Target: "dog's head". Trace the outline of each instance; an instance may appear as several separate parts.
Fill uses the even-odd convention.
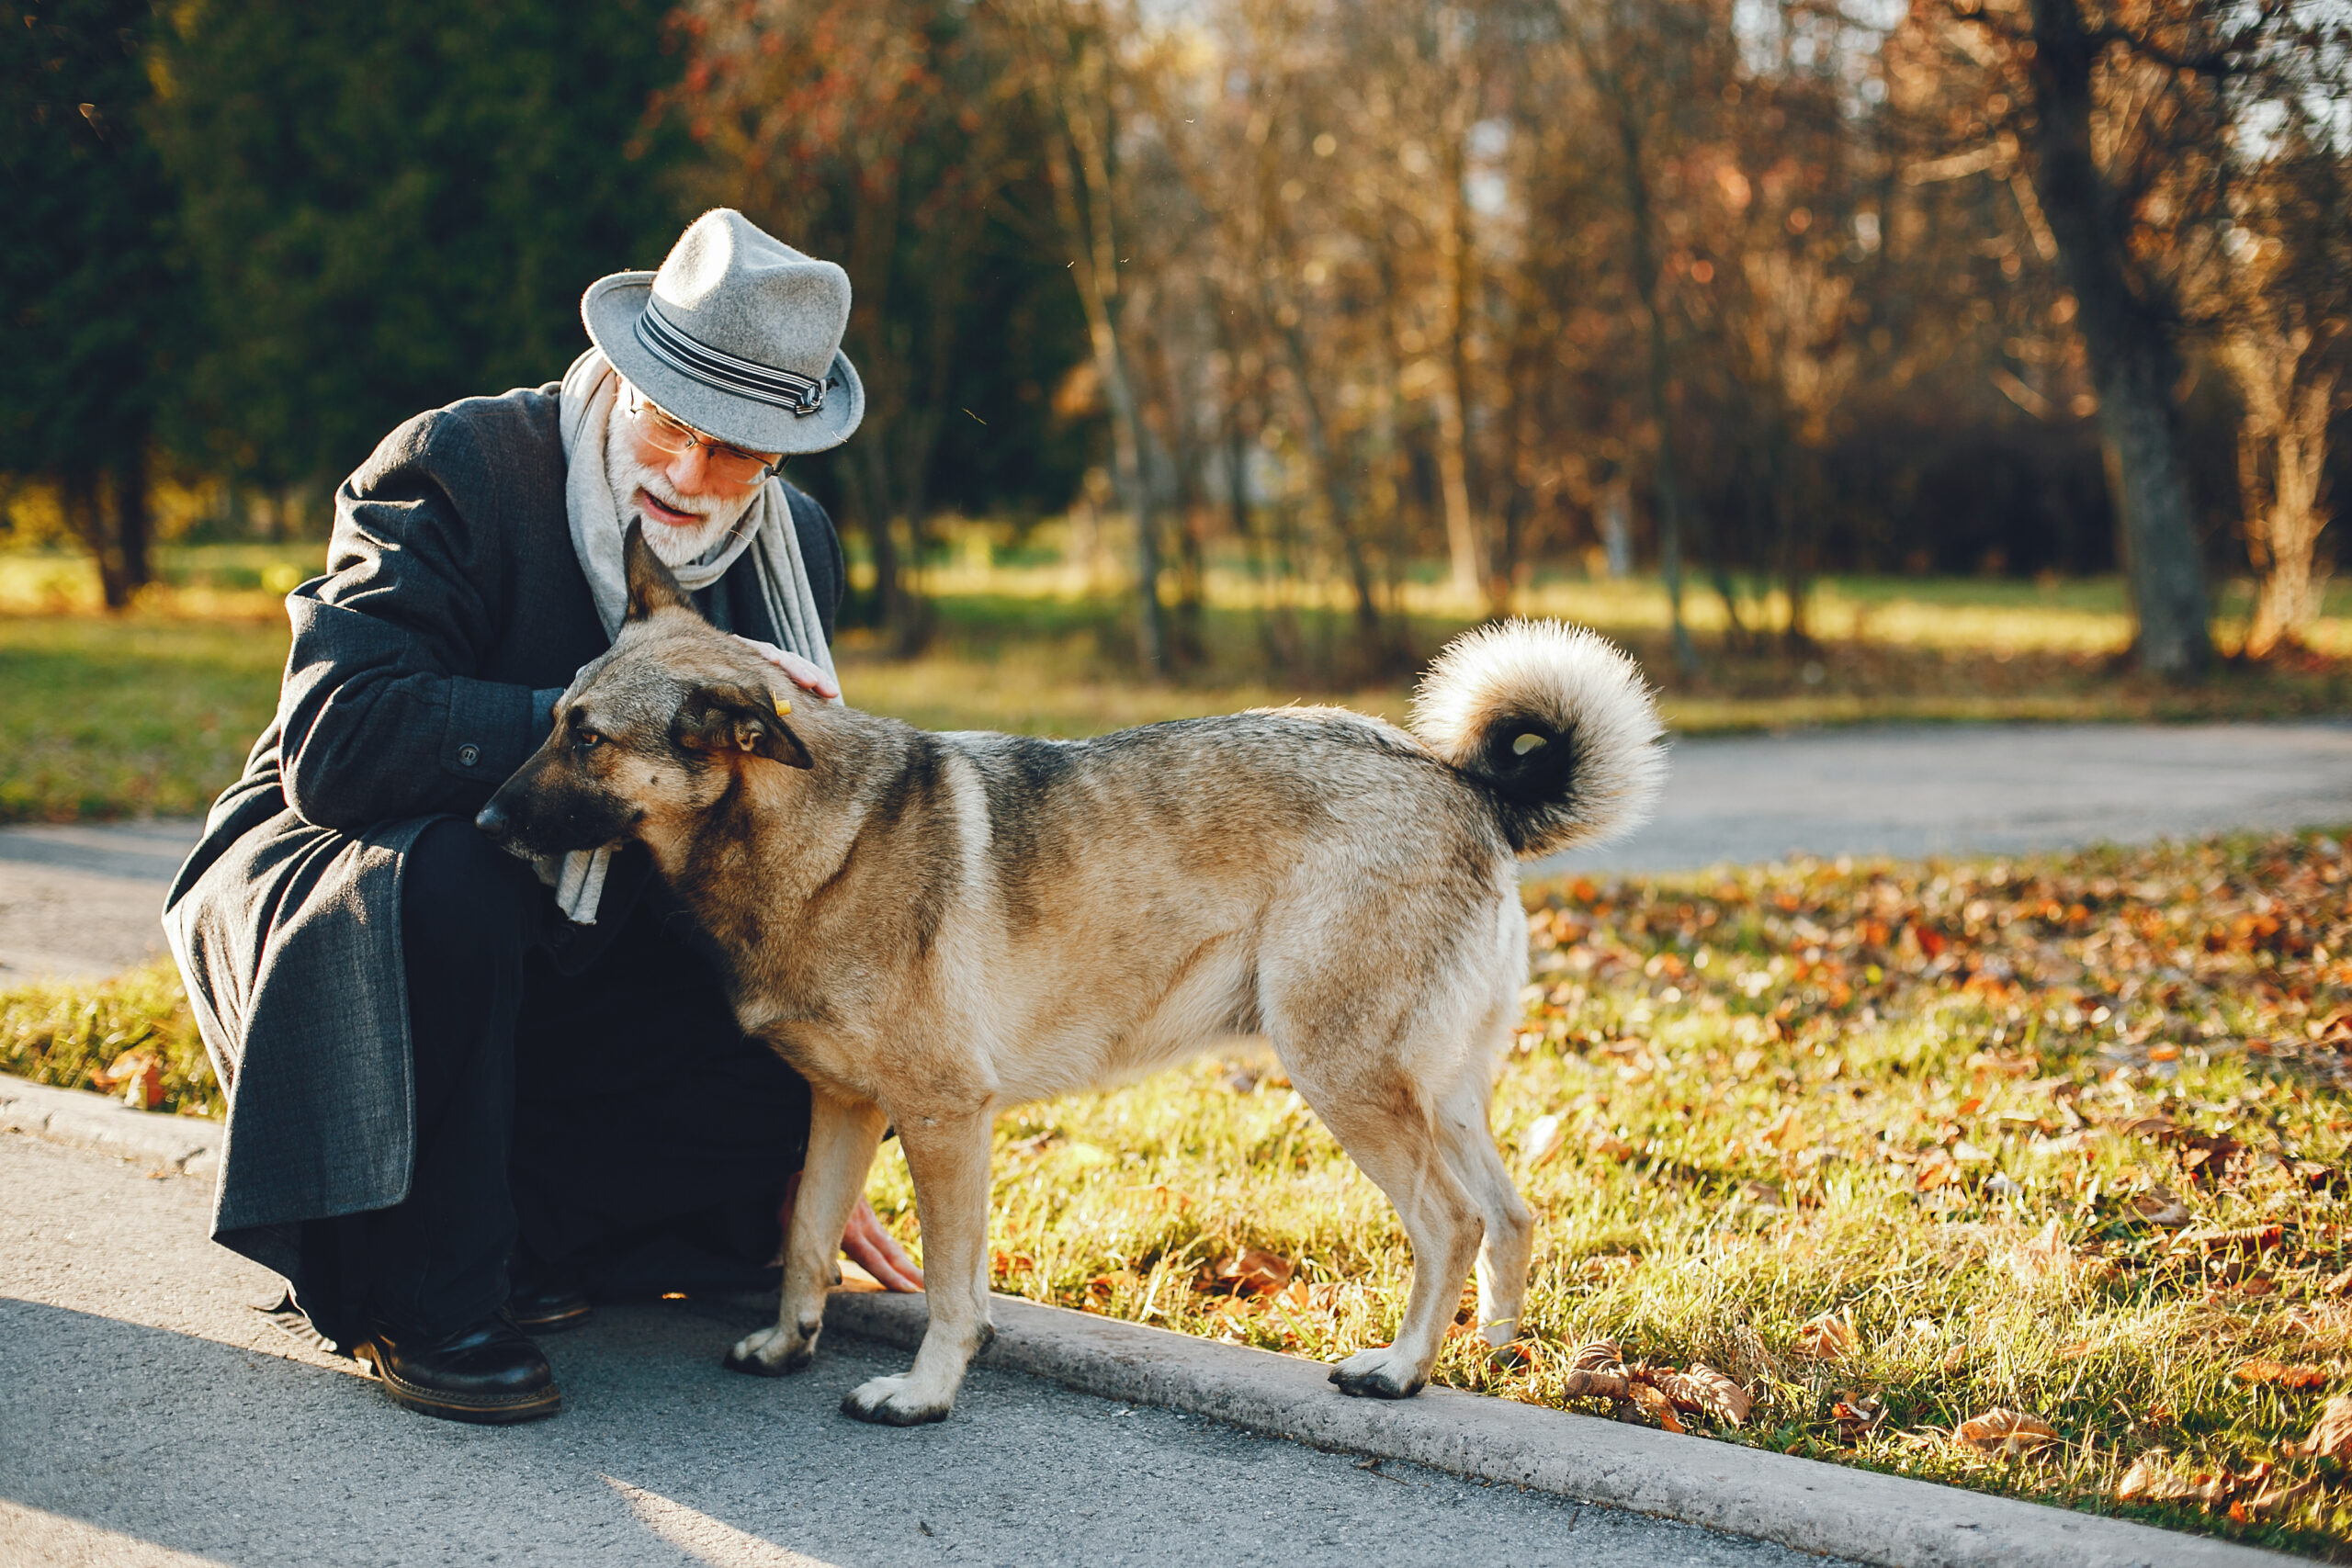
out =
[[[514,853],[536,857],[601,847],[683,827],[732,792],[749,769],[812,767],[811,754],[791,722],[794,702],[788,682],[742,642],[712,627],[632,522],[625,537],[628,617],[611,649],[580,671],[553,709],[553,728],[539,749],[503,784],[476,818],[477,826]]]

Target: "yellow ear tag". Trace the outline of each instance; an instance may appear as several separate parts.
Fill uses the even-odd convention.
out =
[[[776,699],[775,704],[775,711],[779,716],[788,716],[793,710],[789,700]]]

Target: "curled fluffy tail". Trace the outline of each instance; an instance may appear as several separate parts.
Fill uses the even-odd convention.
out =
[[[1660,726],[1650,690],[1632,660],[1590,630],[1553,621],[1514,621],[1474,630],[1448,645],[1416,691],[1412,728],[1431,750],[1486,786],[1510,844],[1525,858],[1617,838],[1646,820],[1666,773]]]

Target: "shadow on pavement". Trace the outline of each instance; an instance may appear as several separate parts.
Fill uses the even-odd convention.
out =
[[[1816,1561],[1770,1546],[1402,1466],[1361,1467],[1355,1461],[1162,1410],[1123,1407],[1008,1373],[977,1371],[950,1422],[909,1432],[862,1427],[837,1415],[841,1393],[876,1371],[899,1370],[901,1352],[853,1340],[830,1341],[808,1374],[774,1382],[727,1374],[716,1365],[725,1343],[765,1315],[764,1304],[737,1300],[604,1307],[588,1328],[548,1342],[567,1401],[562,1416],[522,1427],[484,1429],[397,1411],[362,1379],[320,1365],[266,1325],[249,1347],[18,1299],[0,1299],[0,1522],[52,1541],[40,1561],[275,1563],[500,1562],[836,1564],[923,1562],[1541,1562],[1571,1552],[1582,1563],[1781,1564]]]

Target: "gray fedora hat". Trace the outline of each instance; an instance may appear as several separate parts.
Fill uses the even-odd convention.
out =
[[[591,339],[625,378],[664,411],[712,436],[751,450],[791,454],[826,450],[849,438],[863,418],[865,396],[858,376],[840,347],[851,311],[851,283],[840,265],[811,257],[773,238],[731,209],[705,213],[686,230],[657,272],[628,272],[606,276],[587,288],[581,311]]]

